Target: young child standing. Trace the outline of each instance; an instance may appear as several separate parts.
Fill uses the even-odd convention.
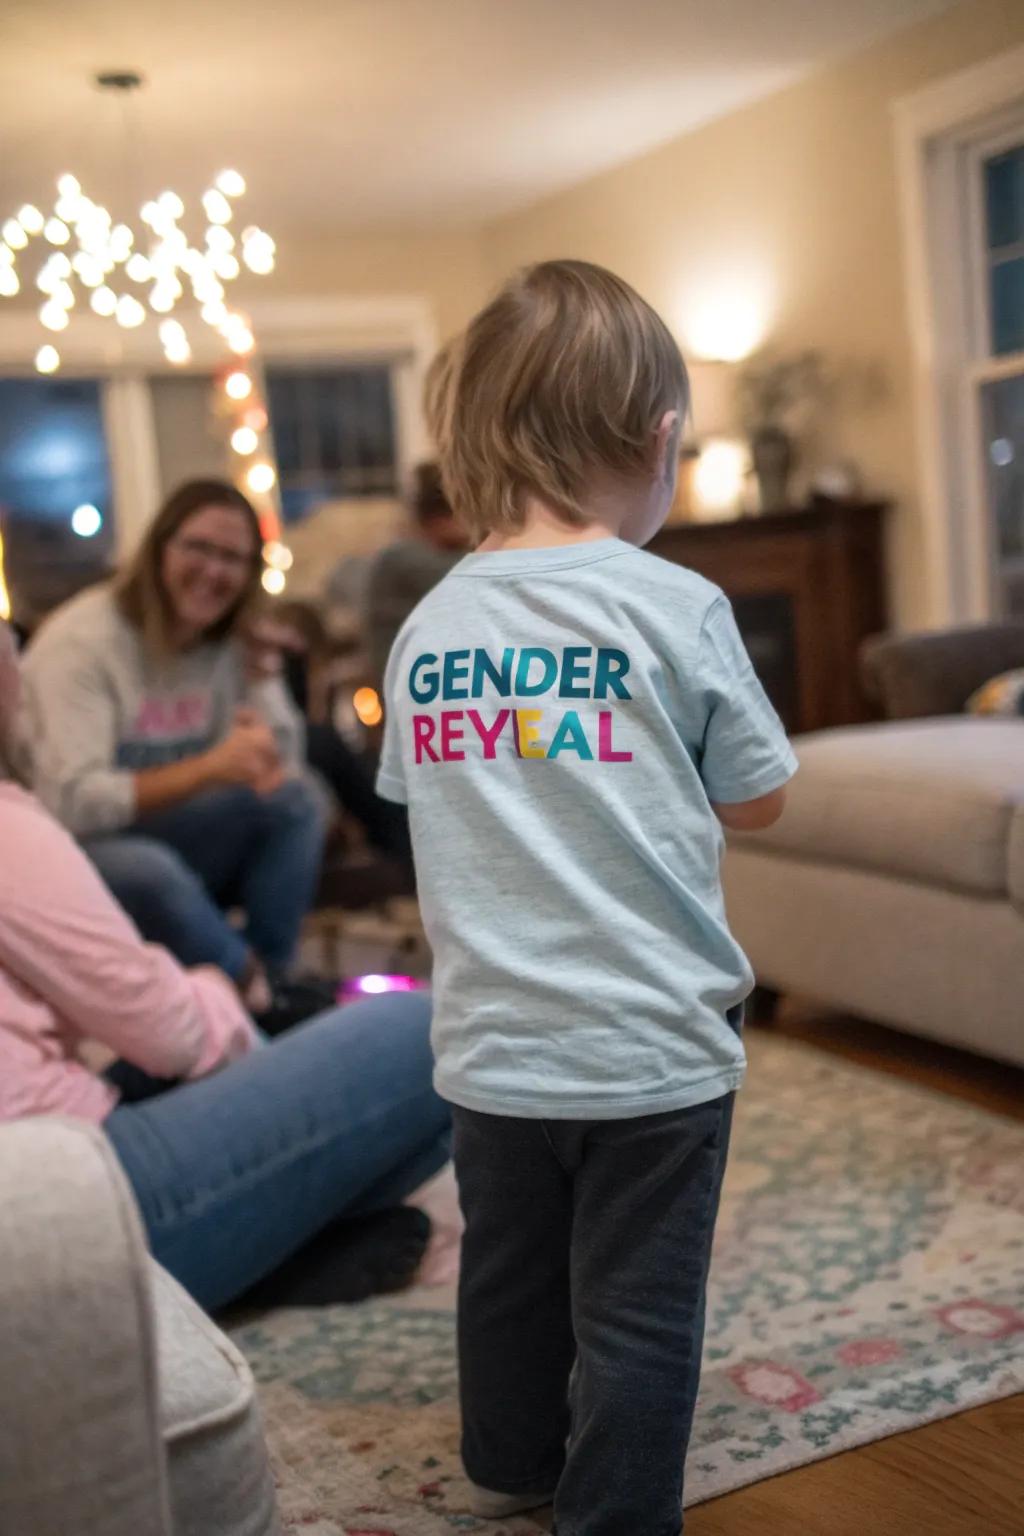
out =
[[[777,819],[796,760],[747,658],[726,598],[703,578],[639,550],[664,521],[672,500],[688,383],[677,347],[655,311],[613,274],[579,261],[544,262],[517,278],[469,324],[449,386],[441,458],[447,493],[478,546],[416,609],[398,636],[388,665],[381,794],[408,803],[424,920],[434,954],[436,1087],[454,1105],[456,1166],[466,1226],[458,1328],[465,1459],[478,1513],[501,1518],[555,1499],[558,1536],[679,1536],[683,1471],[699,1376],[707,1270],[734,1101],[745,1068],[739,1020],[753,976],[726,923],[720,887],[721,824],[755,831]]]

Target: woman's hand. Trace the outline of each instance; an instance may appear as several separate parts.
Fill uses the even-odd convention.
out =
[[[205,754],[206,767],[211,783],[245,785],[261,794],[268,794],[277,789],[286,777],[274,735],[258,711],[243,707],[236,710],[231,732]]]

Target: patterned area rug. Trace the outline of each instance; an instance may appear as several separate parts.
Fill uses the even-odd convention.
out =
[[[759,1479],[1024,1389],[1024,1126],[762,1034],[751,1039],[751,1071],[741,1099],[713,1266],[704,1377],[687,1471],[687,1501],[700,1502]],[[234,1335],[257,1371],[287,1529],[313,1536],[438,1536],[456,1531],[522,1536],[539,1530],[533,1518],[486,1524],[466,1513],[459,1460],[451,1290],[422,1288],[400,1299],[345,1309],[282,1312],[239,1326]]]

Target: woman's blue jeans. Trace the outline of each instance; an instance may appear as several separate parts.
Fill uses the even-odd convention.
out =
[[[265,797],[243,786],[215,789],[139,820],[125,832],[88,837],[82,844],[106,884],[146,939],[166,946],[184,965],[215,964],[238,981],[253,950],[272,974],[284,972],[294,955],[302,922],[312,902],[319,877],[325,829],[325,812],[308,784],[297,777]],[[241,934],[229,925],[223,909],[236,905],[244,910],[247,925]]]
[[[368,1000],[323,1014],[218,1073],[138,1103],[118,1105],[103,1124],[134,1190],[154,1256],[208,1309],[224,1305],[266,1276],[334,1219],[396,1205],[443,1166],[450,1153],[450,1110],[433,1090],[427,994],[398,994]]]

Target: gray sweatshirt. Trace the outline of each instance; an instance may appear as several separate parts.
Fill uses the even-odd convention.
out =
[[[108,586],[82,592],[47,620],[21,660],[23,695],[17,735],[18,769],[50,811],[76,836],[114,831],[131,824],[136,816],[134,776],[138,771],[179,761],[205,751],[229,733],[236,707],[243,704],[258,709],[275,733],[284,759],[298,769],[304,754],[303,724],[280,679],[248,682],[241,645],[232,640],[213,642],[155,664],[145,653],[139,633],[121,616]]]

